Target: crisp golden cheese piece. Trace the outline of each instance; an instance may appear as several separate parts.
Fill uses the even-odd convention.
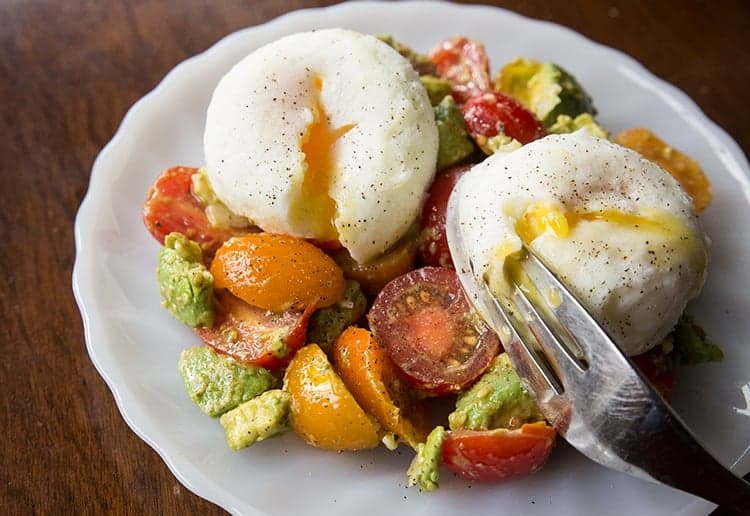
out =
[[[579,133],[548,136],[508,154],[494,155],[475,167],[460,180],[450,201],[456,207],[461,232],[478,275],[488,280],[491,288],[499,293],[509,288],[507,262],[526,243],[545,259],[629,355],[640,354],[660,342],[674,326],[689,300],[698,294],[703,284],[707,263],[705,238],[694,215],[690,199],[673,177],[635,152],[613,143]]]
[[[234,66],[219,82],[208,108],[204,144],[208,175],[216,194],[231,210],[252,220],[265,231],[321,240],[338,240],[360,264],[372,259],[395,243],[418,216],[425,193],[435,173],[439,137],[427,92],[408,61],[377,38],[338,28],[291,35],[257,49]]]

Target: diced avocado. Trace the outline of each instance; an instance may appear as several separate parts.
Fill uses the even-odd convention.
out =
[[[341,300],[332,306],[316,310],[312,316],[308,325],[307,342],[318,344],[326,353],[330,352],[336,339],[346,328],[354,324],[363,317],[367,309],[367,300],[358,283],[353,280],[347,280],[344,292]]]
[[[485,154],[490,155],[497,153],[510,152],[521,147],[522,145],[519,141],[514,138],[507,136],[504,132],[500,131],[497,135],[489,138],[481,138],[478,136],[475,137],[480,147]]]
[[[406,45],[395,40],[392,35],[381,35],[377,38],[390,46],[408,60],[420,75],[435,75],[435,64],[427,55],[416,52]]]
[[[169,310],[177,319],[193,327],[213,325],[214,316],[213,278],[202,261],[202,252],[199,244],[190,240],[184,235],[180,233],[171,233],[165,237],[164,246],[160,252],[158,260],[157,275],[163,306]]]
[[[708,362],[722,361],[724,355],[720,347],[708,340],[705,331],[701,327],[694,323],[691,317],[684,314],[673,331],[672,335],[675,355],[679,364],[692,365]]]
[[[596,112],[591,98],[576,79],[559,65],[551,62],[540,63],[536,61],[523,59],[518,59],[503,67],[495,83],[496,88],[518,99],[525,107],[531,111],[548,127],[556,123],[559,115],[565,115],[574,118],[583,113],[588,113],[593,116]]]
[[[558,134],[571,133],[582,129],[586,131],[590,136],[604,139],[608,138],[608,134],[595,120],[589,113],[583,113],[573,118],[567,115],[559,115],[556,122],[548,128],[549,132]]]
[[[183,351],[180,356],[178,366],[190,398],[209,416],[216,417],[261,394],[274,386],[277,380],[270,372],[261,367],[240,364],[230,357],[219,354],[207,346],[197,346]]]
[[[255,443],[280,434],[289,429],[289,423],[288,418],[290,411],[291,396],[285,391],[278,389],[273,389],[265,392],[256,397],[245,402],[221,416],[220,422],[225,431],[228,445],[232,450],[239,450]]]
[[[407,471],[408,485],[411,486],[418,485],[423,491],[432,491],[437,490],[440,473],[439,468],[441,460],[442,448],[445,435],[445,429],[441,426],[437,426],[428,435],[425,443],[419,443],[417,446],[417,452]]]
[[[539,421],[544,419],[534,400],[524,387],[519,377],[513,368],[507,354],[503,353],[494,359],[487,372],[467,391],[458,397],[455,411],[448,416],[450,430],[468,429],[473,430],[487,430],[499,428],[519,428],[525,423]]]
[[[473,143],[465,128],[463,116],[461,111],[452,96],[447,95],[434,108],[439,137],[439,143],[437,167],[440,170],[458,163],[472,154],[475,148]]]
[[[424,75],[419,78],[426,89],[432,106],[436,106],[447,95],[451,94],[451,86],[449,82],[444,79],[431,75]]]

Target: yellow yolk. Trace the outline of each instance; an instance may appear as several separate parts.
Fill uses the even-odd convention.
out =
[[[583,221],[603,221],[623,229],[627,228],[636,229],[646,232],[656,232],[664,235],[673,234],[683,225],[675,217],[665,213],[660,213],[655,210],[647,216],[638,214],[627,213],[614,210],[605,210],[590,212],[566,212],[560,206],[543,203],[535,203],[528,206],[521,217],[517,220],[514,227],[522,241],[526,244],[530,243],[549,229],[560,239],[567,238],[574,227]]]
[[[301,149],[305,157],[306,168],[299,199],[294,205],[290,214],[291,220],[308,220],[313,222],[314,231],[323,240],[338,240],[338,235],[334,223],[336,212],[336,203],[329,193],[331,180],[335,163],[335,146],[339,138],[353,128],[356,124],[349,124],[336,128],[331,128],[323,105],[320,100],[323,83],[321,77],[316,77],[313,83],[317,96],[312,111],[315,120],[308,126],[306,134],[302,138]]]

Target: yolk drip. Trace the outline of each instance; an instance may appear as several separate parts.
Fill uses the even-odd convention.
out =
[[[624,228],[640,229],[650,232],[672,232],[678,223],[666,214],[655,214],[647,216],[622,212],[614,210],[605,210],[579,213],[563,211],[562,207],[543,203],[530,204],[523,214],[516,222],[515,227],[516,231],[523,242],[528,244],[548,230],[552,230],[557,237],[563,239],[568,237],[572,229],[582,221],[603,221]]]
[[[300,200],[297,204],[297,212],[292,215],[313,225],[313,230],[317,238],[323,240],[335,240],[339,237],[333,222],[336,215],[336,204],[329,194],[332,173],[335,167],[334,152],[334,147],[338,139],[355,126],[355,124],[349,124],[336,128],[331,127],[323,105],[320,99],[323,83],[321,77],[316,77],[313,82],[316,93],[315,103],[312,107],[314,121],[308,126],[306,134],[302,138],[301,149],[305,157],[306,169],[301,187]]]

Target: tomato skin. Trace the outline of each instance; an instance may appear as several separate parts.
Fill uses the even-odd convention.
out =
[[[658,346],[642,354],[630,358],[641,372],[652,384],[655,388],[667,401],[671,400],[676,383],[675,372],[676,366],[676,362],[673,356],[664,353],[661,348]]]
[[[429,189],[420,222],[419,255],[422,263],[429,266],[440,267],[453,267],[445,229],[446,213],[449,197],[458,180],[470,169],[472,165],[462,165],[447,169],[436,177]]]
[[[266,233],[254,233],[230,239],[217,251],[210,268],[216,288],[225,288],[241,299],[257,307],[278,312],[284,311],[290,308],[303,309],[313,304],[319,308],[329,306],[341,299],[345,286],[343,272],[329,256],[309,242],[289,236]]]
[[[447,433],[442,448],[442,463],[459,477],[473,481],[506,481],[521,478],[537,471],[543,466],[554,447],[556,434],[555,430],[544,422],[526,424],[516,430],[500,429],[484,431],[463,430]]]
[[[280,370],[288,364],[295,352],[305,344],[307,326],[315,307],[311,305],[304,311],[291,310],[281,313],[275,314],[248,304],[224,290],[216,292],[217,304],[217,312],[214,326],[196,328],[195,331],[202,340],[218,352],[228,355],[241,363],[260,366],[273,371]],[[285,348],[281,353],[272,349],[280,338],[284,338]]]
[[[523,145],[547,135],[546,127],[536,117],[513,98],[500,92],[485,92],[467,99],[463,107],[464,120],[469,133],[476,138],[481,137],[490,138],[496,136],[501,132],[508,136],[516,139]]]
[[[413,269],[416,262],[418,246],[417,237],[407,234],[395,246],[383,255],[368,263],[360,264],[353,260],[345,249],[332,253],[332,257],[342,269],[346,277],[357,281],[364,292],[369,295],[376,295],[391,280]]]
[[[350,326],[343,332],[334,345],[333,352],[333,361],[337,371],[357,401],[366,412],[373,415],[384,429],[393,433],[413,447],[425,440],[431,428],[427,404],[422,401],[418,401],[414,393],[409,389],[399,371],[368,330]]]
[[[325,449],[339,451],[353,451],[377,447],[380,441],[380,427],[362,408],[356,401],[342,380],[334,370],[324,352],[315,344],[310,344],[299,350],[288,366],[284,379],[284,390],[291,395],[291,407],[290,422],[293,430],[308,444]]]
[[[425,267],[410,272],[391,281],[376,298],[367,317],[372,331],[376,339],[393,361],[406,376],[408,382],[414,387],[428,394],[437,395],[459,392],[472,383],[488,368],[492,359],[498,352],[499,342],[497,337],[472,310],[460,285],[455,271],[447,268]]]
[[[191,194],[191,177],[199,169],[190,167],[175,166],[167,169],[160,175],[149,190],[147,198],[144,204],[142,213],[144,224],[153,237],[163,245],[165,236],[172,232],[178,232],[197,242],[206,254],[211,255],[228,239],[232,236],[232,232],[227,230],[214,227],[210,224],[204,210],[204,205]]]
[[[448,81],[452,88],[452,94],[457,102],[461,103],[475,95],[490,90],[491,85],[489,67],[489,59],[484,46],[481,42],[464,37],[457,37],[443,42],[431,51],[429,56],[435,64],[438,76]]]

